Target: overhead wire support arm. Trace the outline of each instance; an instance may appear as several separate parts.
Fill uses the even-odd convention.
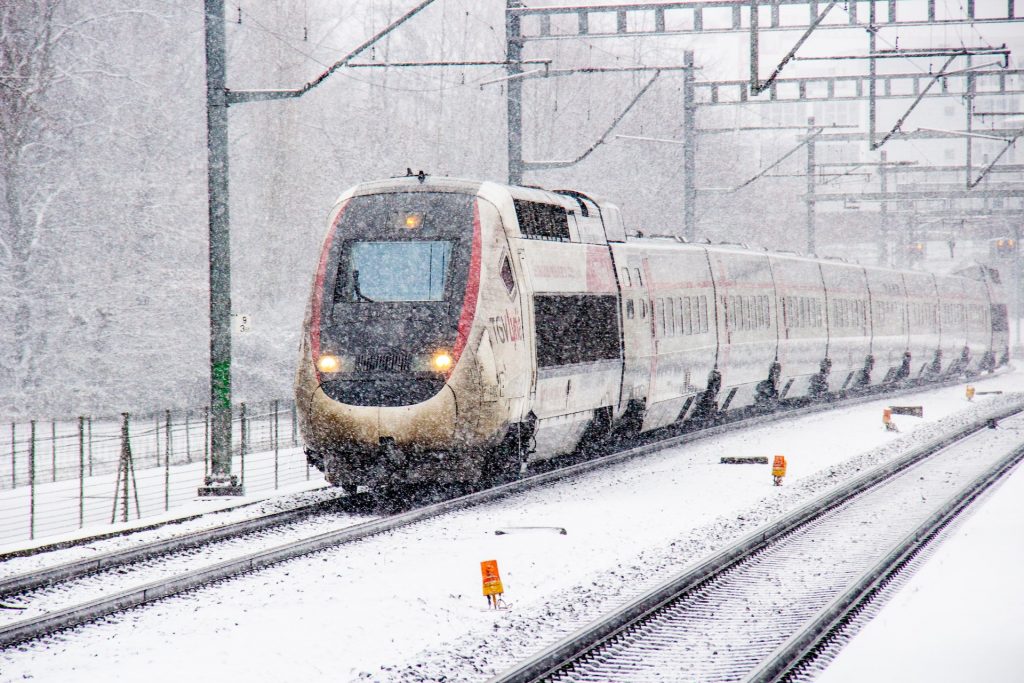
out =
[[[769,77],[763,83],[759,81],[759,57],[757,33],[758,29],[758,0],[751,0],[751,15],[750,20],[751,42],[751,79],[750,88],[752,94],[758,95],[768,89],[775,81],[787,63],[795,58],[796,53],[825,18],[833,7],[837,4],[839,0],[831,0],[827,6],[820,12],[811,24],[804,32],[793,47],[783,58]],[[815,5],[811,4],[813,12]]]
[[[597,141],[575,159],[569,160],[537,161],[523,161],[523,170],[538,170],[569,167],[579,163],[587,157],[599,146],[603,144],[615,128],[650,88],[659,77],[661,73],[659,69],[654,75],[615,118]]]
[[[988,165],[984,168],[976,179],[968,179],[967,187],[970,189],[977,187],[1009,149],[1014,146],[1017,140],[1024,134],[1024,129],[1008,140],[1003,148]]]
[[[918,95],[905,112],[897,121],[891,129],[877,143],[872,139],[870,145],[871,150],[876,150],[881,147],[900,130],[903,124],[925,96],[938,80],[943,77],[948,67],[960,54],[954,54],[949,56],[942,67],[931,79],[925,88]]]
[[[234,91],[225,88],[227,105],[248,102],[295,98],[300,97],[319,85],[329,77],[338,69],[348,64],[356,57],[437,0],[422,0],[421,2],[395,20],[330,66],[317,77],[299,88],[295,89],[246,90]]]
[[[813,131],[794,147],[770,165],[746,181],[732,189],[731,191],[735,192],[740,190],[766,175],[773,169],[777,167],[794,154],[821,134],[824,129],[820,127],[815,127]]]

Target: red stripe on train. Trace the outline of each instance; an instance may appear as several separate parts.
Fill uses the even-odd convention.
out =
[[[320,380],[320,373],[315,367],[320,355],[320,341],[322,308],[324,295],[323,288],[326,272],[327,261],[336,231],[349,200],[346,200],[340,207],[336,216],[329,229],[322,246],[320,258],[315,280],[312,300],[310,333],[311,337],[311,351],[314,368],[318,383]]]
[[[452,355],[453,359],[452,368],[454,368],[466,346],[472,326],[475,315],[479,290],[481,271],[481,229],[478,200],[474,200],[473,213],[473,236],[471,257],[464,300],[458,324],[458,334]]]

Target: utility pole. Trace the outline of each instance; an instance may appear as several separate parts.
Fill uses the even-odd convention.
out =
[[[522,122],[522,57],[521,22],[520,15],[509,10],[523,6],[521,0],[506,0],[506,31],[507,86],[508,90],[507,103],[508,167],[508,184],[513,185],[521,185],[523,177]]]
[[[806,172],[807,178],[806,206],[807,210],[806,223],[807,253],[812,256],[816,254],[815,215],[816,206],[815,199],[815,142],[814,137],[815,117],[808,117],[807,166]]]
[[[231,473],[232,447],[230,238],[228,208],[228,105],[249,102],[298,98],[321,84],[339,68],[350,65],[352,60],[435,1],[422,0],[329,67],[313,80],[296,89],[274,90],[228,90],[226,84],[226,60],[224,0],[205,0],[205,39],[207,87],[210,323],[210,470],[199,490],[199,496],[224,495],[242,495],[245,491]],[[446,62],[413,65],[448,66]]]
[[[683,152],[684,170],[683,176],[684,188],[684,238],[690,241],[694,240],[696,235],[696,208],[697,196],[695,170],[695,164],[697,143],[696,120],[697,107],[695,97],[694,54],[693,50],[685,50],[684,55],[683,90],[684,130],[684,148]]]
[[[1019,359],[1024,358],[1024,340],[1021,336],[1021,319],[1024,314],[1024,289],[1022,289],[1022,259],[1024,255],[1021,250],[1021,216],[1016,216],[1013,221],[1013,230],[1015,249],[1013,254],[1014,260],[1014,294],[1016,345],[1012,355]]]
[[[244,491],[231,472],[232,441],[231,360],[231,270],[228,204],[228,120],[226,90],[226,64],[224,0],[205,0],[205,32],[208,141],[209,282],[210,300],[210,404],[211,426],[211,468],[198,495],[243,495]]]
[[[878,261],[879,265],[885,266],[889,265],[888,222],[888,199],[883,197],[880,206],[878,256]],[[881,165],[879,166],[880,186],[880,192],[885,197],[888,193],[887,163],[887,152],[881,151]]]

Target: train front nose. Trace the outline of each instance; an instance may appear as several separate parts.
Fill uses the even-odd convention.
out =
[[[437,477],[435,465],[455,450],[457,400],[447,380],[455,371],[475,309],[476,291],[470,262],[478,260],[479,224],[472,195],[436,192],[396,192],[353,197],[341,212],[325,244],[313,297],[310,336],[310,380],[309,409],[315,450],[323,454],[329,480],[334,483],[373,485],[388,481],[411,481]]]
[[[323,439],[337,447],[363,450],[376,448],[383,440],[388,440],[404,450],[415,447],[433,450],[451,448],[457,414],[456,402],[453,393],[442,378],[395,377],[384,380],[361,380],[341,379],[323,381],[313,397],[311,408],[315,423],[324,425]]]

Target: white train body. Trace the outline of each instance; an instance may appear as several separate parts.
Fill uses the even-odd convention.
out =
[[[615,433],[647,431],[685,420],[696,414],[866,386],[990,370],[1008,361],[1006,310],[996,272],[978,265],[964,277],[866,267],[843,262],[656,238],[627,238],[616,206],[578,194],[431,177],[363,183],[344,194],[333,212],[309,306],[295,387],[302,433],[308,451],[332,483],[353,487],[421,481],[473,481],[485,472],[573,451],[585,439],[599,440]]]

